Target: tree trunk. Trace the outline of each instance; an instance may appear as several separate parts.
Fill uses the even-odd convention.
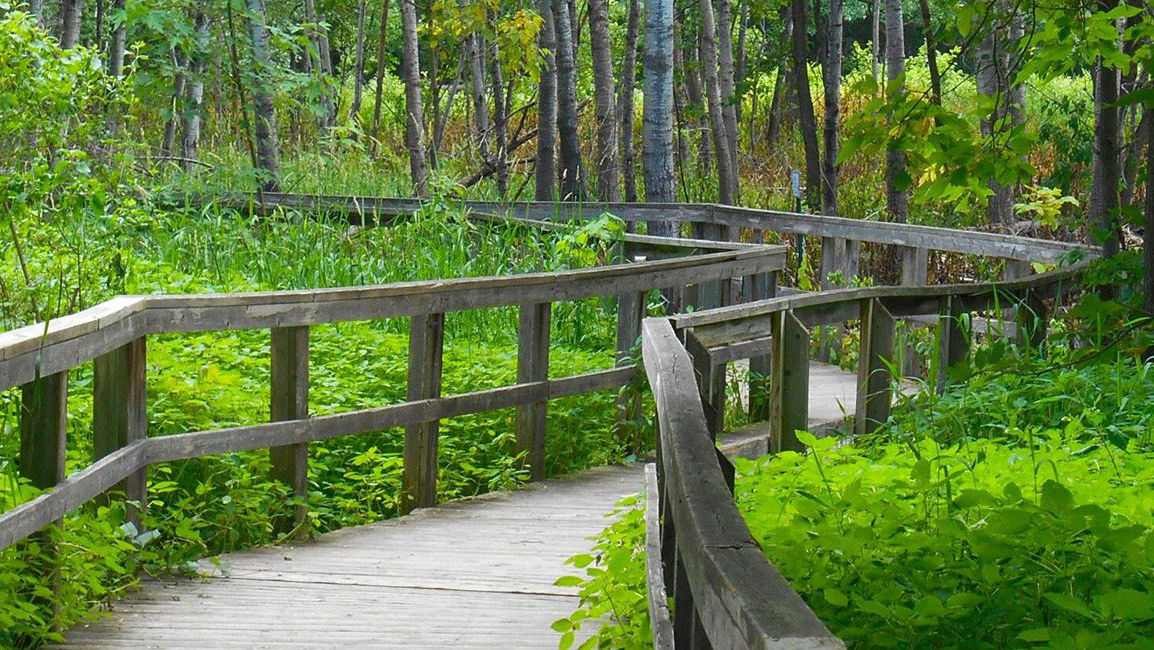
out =
[[[183,113],[184,117],[181,152],[185,162],[185,172],[191,172],[198,155],[203,109],[204,81],[206,70],[209,40],[209,21],[204,11],[197,11],[194,17],[194,28],[196,46],[190,56],[190,78],[187,86],[186,105]]]
[[[750,8],[750,2],[746,0],[740,4],[739,23],[739,31],[737,47],[735,54],[735,85],[741,85],[746,78],[748,65],[747,58],[747,36]],[[736,118],[738,123],[742,121],[743,107],[742,102],[738,101],[735,105]],[[750,150],[752,151],[753,134],[752,129],[749,138],[751,145]],[[752,93],[752,101],[756,101],[756,93]]]
[[[892,221],[904,224],[908,218],[908,182],[905,153],[891,148],[886,152],[887,211]],[[905,68],[904,49],[904,24],[901,0],[886,0],[886,43],[887,77],[891,84],[904,74]],[[891,114],[889,118],[891,127],[896,126],[893,121],[899,117]],[[904,93],[904,88],[898,92]]]
[[[880,79],[879,74],[879,64],[881,59],[880,26],[881,0],[873,0],[871,14],[871,64],[872,74],[874,79]]]
[[[597,188],[598,197],[603,201],[620,202],[620,187],[618,181],[618,152],[611,44],[609,30],[608,0],[589,0],[589,10],[590,44],[593,72],[596,128]]]
[[[354,90],[354,97],[349,110],[349,119],[355,123],[359,121],[359,114],[363,98],[364,72],[364,55],[366,0],[360,0],[358,8],[358,18],[356,39]]]
[[[830,0],[830,8],[827,41],[826,58],[823,68],[824,102],[825,109],[823,138],[824,142],[824,172],[822,181],[822,214],[834,216],[839,215],[837,194],[838,182],[839,122],[841,76],[842,68],[843,0]]]
[[[270,82],[269,41],[263,0],[246,0],[249,15],[248,21],[252,50],[252,57],[256,74],[252,92],[254,101],[256,158],[259,167],[262,172],[261,187],[264,192],[279,192],[279,149],[272,87]]]
[[[688,50],[699,65],[686,67],[686,61],[682,60],[677,69],[686,71],[686,89],[691,106],[696,110],[707,112],[708,108],[702,86],[702,70],[703,66],[701,56],[701,31],[698,25],[695,35],[696,39],[696,47]],[[699,172],[704,176],[710,175],[712,168],[712,146],[710,142],[711,133],[708,127],[704,125],[700,120],[695,118],[691,123],[691,127],[698,133],[697,153]],[[675,55],[684,59],[684,55],[679,48]]]
[[[539,201],[553,201],[555,196],[556,180],[556,147],[557,103],[556,32],[551,0],[538,0],[538,11],[542,19],[542,24],[539,34],[539,47],[543,54],[542,68],[538,90],[538,102],[537,123],[538,129],[535,168],[535,198]]]
[[[643,170],[646,202],[673,202],[676,196],[673,169],[673,0],[645,0],[645,38],[643,62]],[[648,234],[667,237],[675,236],[676,229],[673,221],[652,221],[648,223]]]
[[[79,43],[82,12],[84,0],[61,0],[58,30],[58,35],[61,49],[70,49],[76,47]]]
[[[731,13],[729,0],[717,0],[718,5],[717,22],[717,38],[720,97],[728,151],[730,159],[731,187],[730,191],[733,204],[737,202],[740,196],[737,115],[734,97],[735,91],[735,76],[732,37]]]
[[[402,74],[405,86],[406,108],[406,118],[405,141],[409,153],[411,178],[415,194],[423,197],[428,195],[427,177],[428,173],[424,148],[424,117],[422,105],[416,7],[414,0],[400,0],[402,17],[403,46],[402,51]]]
[[[328,80],[332,73],[331,59],[327,34],[327,29],[322,25],[323,17],[318,14],[315,8],[315,0],[304,0],[305,19],[310,23],[309,35],[312,46],[315,50],[314,69],[320,83],[322,90],[321,100],[323,108],[323,113],[318,119],[318,127],[323,132],[334,124],[335,110],[331,87]]]
[[[125,55],[126,25],[126,19],[122,14],[119,18],[110,43],[109,54],[109,75],[116,78],[120,78],[123,73],[123,67]],[[116,0],[113,4],[113,10],[121,15],[125,6],[125,0]]]
[[[378,37],[377,52],[376,84],[371,133],[372,141],[370,145],[371,152],[375,154],[376,145],[379,134],[380,119],[383,89],[383,77],[385,73],[385,63],[387,36],[387,28],[390,0],[382,0],[382,5]]]
[[[702,75],[708,101],[708,112],[718,172],[718,202],[732,206],[734,200],[733,191],[734,183],[733,178],[732,157],[729,151],[729,141],[721,99],[721,93],[718,77],[718,60],[715,41],[717,32],[713,14],[713,8],[710,0],[700,0],[701,24],[701,47]]]
[[[640,14],[639,0],[629,0],[627,24],[624,48],[624,57],[620,75],[620,91],[617,104],[619,115],[622,180],[624,187],[624,199],[628,202],[636,202],[638,197],[637,189],[633,140],[634,128],[634,93],[636,70],[637,42]]]
[[[1147,124],[1146,174],[1144,227],[1145,231],[1144,264],[1145,271],[1144,280],[1144,302],[1146,313],[1154,316],[1154,106],[1147,104],[1145,111],[1144,120]]]
[[[485,73],[485,46],[484,41],[480,33],[473,31],[466,40],[469,56],[471,91],[477,142],[482,159],[488,161],[490,155],[488,145],[490,136],[489,116],[486,102]],[[458,7],[465,8],[464,0],[459,0]],[[496,98],[496,86],[494,86]]]
[[[1097,120],[1094,137],[1094,163],[1092,193],[1090,199],[1090,212],[1091,226],[1099,231],[1103,246],[1103,254],[1109,258],[1119,251],[1118,227],[1119,187],[1121,179],[1118,96],[1119,98],[1119,69],[1108,67],[1100,61],[1097,65],[1097,80],[1095,96]]]
[[[809,81],[806,52],[807,20],[807,12],[805,0],[791,0],[792,33],[795,87],[806,162],[806,197],[807,205],[810,210],[820,210],[821,182],[821,166],[816,121]]]
[[[923,25],[923,29],[927,54],[927,63],[930,77],[931,93],[930,101],[940,106],[942,93],[941,82],[941,75],[938,66],[936,48],[936,39],[933,29],[931,14],[928,0],[918,0]]]
[[[783,59],[777,70],[769,110],[766,136],[768,149],[772,152],[780,136],[781,126],[783,113],[782,106],[786,91],[792,77],[791,70],[787,59]],[[783,34],[781,38],[781,42],[790,42],[792,35],[792,20],[787,18],[784,22]]]
[[[28,10],[30,14],[34,16],[38,25],[43,28],[45,24],[43,8],[43,0],[28,0]]]
[[[186,81],[185,66],[185,57],[176,50],[173,50],[172,55],[175,72],[173,80],[173,90],[171,99],[169,116],[166,121],[160,151],[160,158],[166,158],[171,157],[182,110],[181,105],[184,97]]]
[[[490,76],[493,90],[495,145],[496,151],[495,164],[498,192],[500,197],[504,199],[508,192],[508,104],[500,62],[498,46],[495,40],[492,47],[493,54],[490,61]]]
[[[553,0],[554,20],[557,42],[557,121],[560,140],[561,182],[561,197],[562,201],[585,200],[585,182],[582,165],[577,117],[576,72],[574,57],[572,23],[569,13],[570,7],[566,0]]]

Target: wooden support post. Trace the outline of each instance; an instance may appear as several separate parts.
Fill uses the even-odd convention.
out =
[[[902,276],[901,285],[906,286],[923,286],[927,284],[928,278],[928,250],[923,248],[902,247]]]
[[[810,332],[796,317],[791,310],[774,314],[773,326],[773,368],[771,381],[772,401],[769,448],[771,454],[783,451],[799,451],[803,448],[796,436],[796,430],[808,430],[809,374],[809,356]]]
[[[849,239],[845,240],[844,263],[845,281],[848,287],[859,272],[860,250],[860,241],[856,240]]]
[[[750,417],[752,421],[763,421],[768,420],[770,411],[769,380],[772,370],[772,354],[753,356],[749,360],[749,382],[748,386]],[[751,300],[761,300],[775,297],[776,293],[777,275],[775,271],[751,276]]]
[[[891,387],[891,373],[887,364],[892,361],[894,345],[894,318],[878,299],[866,299],[861,302],[861,327],[859,361],[858,388],[855,419],[855,433],[860,436],[872,432],[889,418],[892,400]]]
[[[707,428],[713,440],[722,432],[724,427],[725,393],[726,388],[725,383],[726,363],[715,364],[708,350],[690,329],[685,331],[685,346],[693,364],[694,373],[700,395]]]
[[[93,459],[97,460],[131,443],[147,438],[146,369],[146,339],[141,337],[94,360],[93,406]],[[128,501],[137,504],[126,509],[128,518],[139,529],[141,512],[147,507],[146,492],[147,470],[142,468],[116,487],[123,490]]]
[[[548,379],[551,303],[538,303],[521,305],[519,315],[518,354],[518,383],[540,382]],[[545,475],[547,400],[519,406],[516,412],[516,453],[524,454],[525,464],[529,467],[531,480],[542,480]]]
[[[19,424],[21,442],[18,469],[21,476],[29,480],[32,486],[44,490],[51,488],[64,479],[65,471],[67,403],[67,370],[37,379],[21,386],[21,404]],[[41,547],[32,570],[43,576],[52,596],[31,594],[29,599],[40,607],[55,624],[59,611],[57,595],[60,589],[59,554],[56,535],[49,529],[35,534],[31,539]]]
[[[1037,292],[1028,290],[1024,301],[1018,306],[1017,315],[1016,332],[1017,342],[1020,347],[1027,347],[1037,350],[1041,348],[1044,343],[1047,333],[1049,316],[1046,304]]]
[[[273,422],[308,418],[309,393],[309,328],[304,326],[271,328],[270,371],[271,376],[270,397],[270,418]],[[308,536],[306,499],[308,494],[308,447],[307,442],[270,448],[271,479],[288,484],[294,497],[301,501],[294,509],[292,517],[280,517],[274,523],[276,532],[281,535],[292,533],[294,538],[303,539]]]
[[[646,315],[648,310],[647,300],[649,292],[632,292],[618,295],[617,301],[616,362],[617,366],[626,365],[630,359],[629,353],[640,337],[641,331],[641,322]]]
[[[437,489],[439,420],[405,426],[404,464],[400,506],[400,510],[404,515],[416,508],[435,506]],[[408,402],[440,397],[441,392],[444,318],[443,312],[411,316],[410,322],[407,397]]]
[[[823,290],[827,290],[847,285],[849,280],[845,277],[846,249],[847,241],[841,238],[823,237],[821,241],[821,249],[822,255],[819,287]],[[835,344],[840,342],[841,325],[833,326],[818,326],[818,349],[817,358],[822,361],[827,362],[831,359],[831,350]],[[843,277],[839,279],[830,277],[835,272]]]
[[[936,384],[938,393],[943,391],[948,382],[948,368],[962,361],[967,356],[969,343],[966,333],[963,329],[961,319],[962,315],[960,299],[953,297],[946,297],[942,299],[939,315],[939,357],[938,372]]]

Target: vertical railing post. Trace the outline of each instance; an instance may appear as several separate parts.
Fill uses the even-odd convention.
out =
[[[768,420],[770,399],[768,394],[769,386],[769,378],[772,371],[772,354],[765,354],[749,358],[749,375],[748,386],[750,417],[755,422]],[[756,301],[772,298],[776,296],[777,275],[775,271],[750,276],[751,292],[750,300]]]
[[[1037,291],[1027,290],[1024,300],[1018,306],[1016,329],[1017,342],[1020,347],[1029,347],[1036,350],[1041,348],[1046,338],[1049,316],[1047,306]]]
[[[309,328],[305,326],[271,328],[270,361],[270,418],[273,422],[308,418],[309,400]],[[285,483],[289,487],[294,498],[299,501],[291,517],[280,517],[274,523],[276,532],[282,535],[291,533],[298,539],[307,537],[307,507],[305,502],[308,492],[308,444],[304,442],[270,448],[271,479]]]
[[[518,383],[542,382],[548,380],[551,303],[521,304],[519,316],[518,351]],[[523,456],[530,470],[530,478],[535,481],[543,479],[545,475],[547,400],[543,400],[518,406],[516,413],[516,451]]]
[[[94,359],[93,404],[93,459],[97,460],[129,444],[146,438],[148,425],[146,397],[146,337],[141,337]],[[146,482],[148,470],[141,468],[118,486],[132,505],[126,509],[129,520],[140,528],[140,515],[147,506]]]
[[[795,431],[808,429],[809,367],[810,332],[796,317],[791,310],[774,313],[772,325],[773,355],[771,386],[772,398],[769,447],[770,453],[778,453],[782,451],[797,451],[802,448]]]
[[[878,299],[866,299],[861,302],[859,367],[855,421],[855,433],[860,436],[870,433],[887,420],[890,413],[892,400],[891,387],[891,373],[888,365],[893,357],[894,341],[894,318]]]
[[[926,286],[928,278],[928,250],[923,248],[902,247],[902,270],[901,285],[906,286]],[[914,329],[917,325],[912,321],[905,321],[902,328],[901,345],[903,363],[901,370],[903,376],[921,376],[920,365],[914,340]]]
[[[848,283],[845,276],[846,250],[847,240],[839,238],[821,237],[821,263],[819,283],[821,290],[829,290]],[[835,327],[829,326],[818,326],[818,352],[817,359],[827,362],[831,359],[831,350],[840,339],[840,325]],[[830,277],[836,271],[843,276],[839,283],[835,283]]]
[[[631,361],[630,353],[641,334],[641,322],[648,313],[648,292],[631,292],[617,296],[617,310],[616,355],[615,362],[618,367],[628,365]],[[618,426],[622,431],[628,422],[639,417],[641,408],[641,396],[638,391],[633,394],[623,394],[618,398],[617,409]]]
[[[941,300],[939,312],[939,360],[937,372],[936,386],[939,393],[943,391],[948,382],[948,368],[962,361],[967,355],[969,342],[963,329],[961,320],[962,314],[961,297],[949,296]]]
[[[19,424],[21,445],[17,471],[35,487],[44,491],[63,481],[65,470],[67,402],[67,370],[37,379],[21,386],[21,404]],[[50,591],[55,595],[60,588],[59,555],[55,534],[43,530],[35,536],[41,545],[36,571],[43,575]],[[54,622],[59,611],[55,596],[46,598],[34,594],[31,599],[46,610]]]
[[[404,463],[400,507],[401,513],[407,513],[416,508],[435,506],[437,491],[439,420],[433,420],[405,426],[403,459]],[[443,313],[412,315],[410,322],[407,397],[408,402],[436,398],[441,394],[444,317]]]
[[[726,399],[726,363],[715,363],[708,349],[702,344],[693,331],[690,329],[685,331],[685,346],[693,365],[695,378],[702,404],[706,424],[711,437],[715,439],[723,431]]]

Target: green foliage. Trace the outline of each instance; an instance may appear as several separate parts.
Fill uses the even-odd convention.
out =
[[[558,646],[563,650],[573,647],[584,631],[584,626],[599,625],[578,647],[583,650],[591,648],[641,648],[652,647],[646,590],[644,500],[640,495],[621,500],[611,516],[616,519],[596,537],[596,542],[590,553],[574,555],[566,563],[584,571],[585,576],[567,575],[555,580],[557,586],[578,587],[580,591],[580,605],[574,613],[553,623],[553,629],[562,635]]]

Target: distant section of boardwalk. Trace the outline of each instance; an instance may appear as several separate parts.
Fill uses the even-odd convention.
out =
[[[575,589],[553,586],[556,577],[577,571],[563,563],[570,556],[590,550],[592,537],[608,524],[606,516],[621,497],[642,492],[644,480],[640,464],[627,467],[605,467],[529,485],[521,489],[440,505],[400,518],[327,534],[310,543],[233,553],[221,557],[221,569],[205,561],[202,566],[215,575],[212,579],[152,581],[116,605],[111,618],[70,630],[65,648],[317,648],[338,647],[405,648],[556,648],[559,636],[549,625],[574,610],[578,603]],[[855,375],[815,362],[811,369],[810,412],[813,426],[854,412]]]

